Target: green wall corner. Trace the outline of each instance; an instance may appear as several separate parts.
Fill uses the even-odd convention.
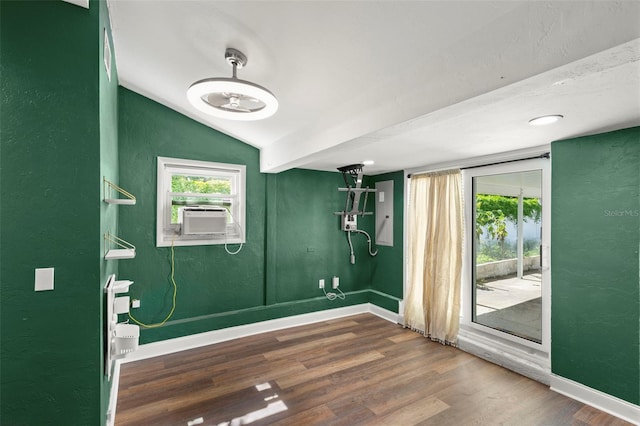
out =
[[[394,237],[393,246],[378,246],[378,255],[374,258],[372,274],[372,289],[399,299],[403,299],[403,277],[404,269],[403,246],[404,196],[404,171],[389,173],[378,175],[372,177],[374,187],[376,182],[389,181],[393,181],[394,195],[393,217]],[[397,305],[396,309],[390,309],[397,313]]]
[[[101,199],[105,199],[103,178],[117,184],[119,179],[118,158],[118,78],[110,20],[106,0],[91,3],[90,8],[99,5],[99,24],[97,29],[98,35],[97,40],[99,84],[99,121],[100,143],[100,181],[96,183],[101,189]],[[103,241],[103,234],[109,232],[117,234],[118,226],[117,218],[119,206],[100,202],[100,230],[96,235],[100,249],[100,272],[99,285],[103,286],[106,282],[109,275],[118,273],[118,262],[103,260],[105,247]],[[106,325],[106,293],[100,292],[100,307],[99,326],[102,330],[100,365],[104,365],[107,348],[106,343],[108,339]],[[110,400],[111,382],[104,373],[104,367],[99,373],[101,397],[100,413],[107,413]],[[102,53],[104,49],[105,34],[110,47],[111,56],[110,79],[107,74]]]
[[[552,143],[552,372],[636,405],[640,404],[640,275],[639,271],[640,223],[639,213],[640,199],[640,127]]]

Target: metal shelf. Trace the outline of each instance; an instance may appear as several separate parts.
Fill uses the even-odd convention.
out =
[[[121,293],[126,293],[129,291],[129,287],[133,284],[133,281],[127,280],[117,280],[113,283],[112,287],[113,291],[118,294]]]
[[[104,233],[105,251],[105,260],[127,259],[135,258],[135,246],[127,241],[109,233]],[[109,243],[115,244],[118,248],[108,248]]]
[[[134,205],[136,204],[136,200],[126,199],[111,199],[105,198],[104,201],[105,202],[109,204],[128,205]]]
[[[135,249],[110,249],[105,255],[105,260],[109,260],[130,259],[135,258]]]
[[[127,191],[121,188],[103,177],[103,188],[104,202],[109,204],[130,205],[136,205],[136,197]],[[117,198],[119,193],[120,194],[127,198]],[[112,196],[115,195],[115,198]]]

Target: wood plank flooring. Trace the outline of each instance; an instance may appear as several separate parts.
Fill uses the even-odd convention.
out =
[[[355,316],[273,332],[122,365],[115,425],[187,425],[189,421],[202,417],[203,425],[395,425],[594,425],[630,425],[624,421],[551,391],[546,386],[456,349],[432,342],[418,334],[369,314]]]

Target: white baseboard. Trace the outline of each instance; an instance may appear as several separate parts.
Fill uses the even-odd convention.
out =
[[[107,426],[112,426],[115,419],[116,408],[120,369],[121,364],[173,353],[267,332],[335,319],[363,313],[371,313],[381,318],[394,323],[398,323],[398,314],[369,303],[302,314],[217,330],[142,345],[134,352],[122,359],[116,360],[112,377],[112,385],[109,408],[107,415]]]
[[[633,404],[566,378],[552,374],[550,380],[550,388],[554,391],[586,404],[636,425],[640,425],[640,406]]]
[[[397,324],[401,324],[400,318],[401,319],[400,315],[394,312],[389,311],[376,305],[369,303],[368,306],[368,310],[366,311],[375,315],[390,322]]]
[[[121,360],[122,363],[126,363],[186,350],[262,333],[284,329],[338,318],[363,313],[371,313],[389,321],[397,322],[397,314],[369,303],[356,305],[308,313],[227,328],[141,345],[138,349]]]

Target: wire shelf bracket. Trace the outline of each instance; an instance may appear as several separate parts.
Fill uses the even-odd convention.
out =
[[[109,204],[132,205],[136,205],[136,197],[127,191],[111,182],[104,177],[103,178],[103,187],[104,201]],[[122,195],[126,198],[120,198],[118,194]]]
[[[114,235],[109,233],[104,233],[105,254],[105,260],[128,259],[135,258],[135,246],[125,240]],[[115,248],[109,248],[110,245],[114,245],[118,247]]]

